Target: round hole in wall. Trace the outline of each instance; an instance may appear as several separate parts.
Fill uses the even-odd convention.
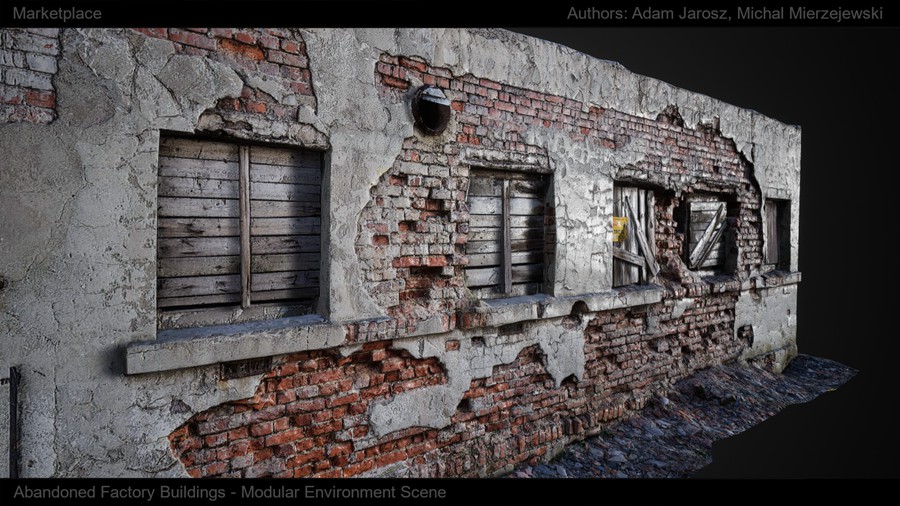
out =
[[[417,90],[412,102],[412,112],[416,125],[425,133],[429,135],[437,135],[444,131],[449,121],[451,113],[450,102],[444,93],[439,88],[432,86],[423,86]]]

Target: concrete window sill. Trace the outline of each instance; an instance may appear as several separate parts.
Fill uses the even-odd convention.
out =
[[[126,370],[129,375],[180,369],[254,358],[279,355],[314,349],[335,347],[344,343],[346,333],[343,326],[332,324],[317,314],[238,324],[159,331],[155,341],[133,343],[126,348]]]
[[[476,312],[485,315],[485,326],[498,326],[525,321],[562,317],[571,314],[576,303],[583,302],[587,307],[588,313],[651,304],[661,301],[665,289],[658,285],[635,285],[600,292],[561,297],[553,297],[544,294],[484,301],[476,308]]]

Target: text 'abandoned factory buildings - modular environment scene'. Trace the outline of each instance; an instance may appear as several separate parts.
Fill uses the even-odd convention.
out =
[[[699,399],[720,409],[749,404],[698,380],[776,382],[796,354],[801,128],[645,76],[555,43],[499,29],[7,29],[0,30],[0,161],[0,247],[0,379],[0,474],[27,477],[440,477],[529,476],[554,469],[551,459],[590,448],[596,476],[629,476],[625,464],[642,456],[584,444],[612,430],[691,437],[698,425],[677,418]],[[658,455],[643,476],[687,476],[664,461],[690,458]]]

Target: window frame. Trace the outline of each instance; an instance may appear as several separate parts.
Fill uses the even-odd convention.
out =
[[[502,170],[484,167],[472,167],[469,172],[469,189],[466,200],[471,209],[471,199],[483,197],[472,193],[473,182],[476,178],[500,181],[501,191],[500,197],[500,213],[483,215],[486,216],[499,216],[500,225],[499,250],[499,280],[492,284],[472,285],[470,270],[494,268],[466,265],[466,285],[480,300],[491,300],[543,293],[547,290],[547,269],[550,262],[549,250],[551,246],[550,240],[555,236],[548,231],[548,202],[551,190],[551,176],[546,173],[516,170]],[[520,239],[513,239],[513,228],[528,230],[541,229],[540,238],[531,239],[527,237],[521,240],[526,244],[530,241],[541,244],[540,249],[525,250],[523,256],[532,259],[535,251],[540,251],[540,263],[515,263],[513,249],[514,243]],[[540,214],[514,215],[511,199],[540,199]],[[537,184],[539,188],[533,197],[513,196],[513,186],[517,181],[526,184]],[[515,282],[516,276],[524,272],[528,265],[540,265],[540,281]],[[514,216],[528,223],[540,216],[541,227],[512,227],[512,220]],[[472,219],[470,215],[469,239],[466,245],[466,254],[468,258],[485,254],[470,252],[472,234],[479,232],[472,225]],[[516,285],[525,285],[524,293],[516,293]],[[533,289],[526,285],[536,285]]]
[[[729,202],[725,195],[704,193],[690,196],[687,199],[684,214],[684,230],[683,259],[687,267],[693,272],[703,274],[718,274],[725,273],[731,264],[729,257],[729,225],[728,220]],[[696,243],[692,240],[695,232],[693,216],[695,211],[700,212],[713,212],[710,222],[705,225]],[[716,249],[716,243],[720,243],[721,253],[717,263],[708,265],[709,255]]]
[[[194,327],[201,327],[317,314],[322,304],[323,290],[321,274],[325,265],[323,253],[325,246],[326,231],[322,227],[322,209],[325,199],[325,165],[324,152],[299,146],[268,143],[248,142],[242,139],[184,135],[176,134],[161,134],[159,157],[163,157],[162,143],[183,141],[201,143],[216,143],[236,148],[238,152],[238,190],[235,196],[220,197],[224,200],[238,200],[237,218],[239,232],[238,271],[240,278],[240,300],[209,304],[159,306],[159,293],[161,280],[173,278],[159,276],[159,267],[162,259],[160,242],[162,238],[159,220],[169,218],[181,220],[203,219],[203,216],[174,217],[157,215],[157,331]],[[309,207],[313,210],[308,217],[318,219],[318,226],[312,227],[315,233],[301,234],[315,237],[316,247],[315,271],[319,279],[315,286],[308,287],[316,292],[306,297],[265,300],[253,300],[253,275],[261,273],[253,271],[254,257],[277,254],[273,253],[254,255],[252,244],[254,237],[295,237],[296,234],[277,234],[253,233],[252,229],[254,217],[251,208],[252,165],[269,165],[253,161],[251,151],[255,148],[262,150],[260,156],[265,157],[265,150],[290,152],[287,156],[305,157],[315,155],[315,170],[319,171],[317,202]],[[309,170],[307,166],[273,165],[281,169],[290,168]],[[196,160],[200,168],[208,159],[183,157],[187,160]],[[199,181],[218,181],[217,177],[193,177]],[[283,202],[296,203],[305,201],[286,198]],[[193,258],[189,257],[165,257],[171,261],[180,258]],[[303,272],[302,270],[289,270],[284,273]],[[157,198],[164,197],[157,188]],[[160,181],[163,176],[158,173],[156,180]],[[174,199],[181,198],[176,196],[166,196]],[[259,294],[267,290],[256,290]],[[299,250],[298,255],[305,253]],[[286,219],[296,219],[292,216]]]

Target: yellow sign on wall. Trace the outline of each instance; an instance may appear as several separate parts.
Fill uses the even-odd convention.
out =
[[[613,216],[613,242],[616,243],[623,242],[627,236],[627,229],[628,217],[617,217]]]

